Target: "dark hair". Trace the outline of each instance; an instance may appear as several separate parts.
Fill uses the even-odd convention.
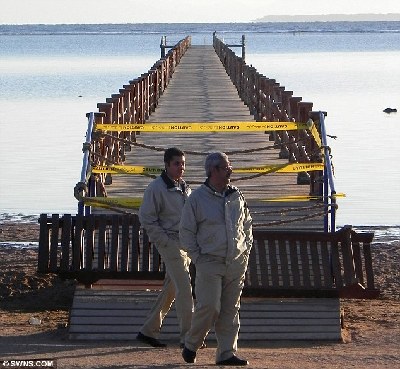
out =
[[[165,150],[164,155],[164,163],[169,164],[172,159],[174,156],[178,156],[180,157],[185,156],[184,152],[181,150],[175,147],[173,147]]]

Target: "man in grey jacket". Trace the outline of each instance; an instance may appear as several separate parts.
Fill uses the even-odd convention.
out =
[[[150,240],[156,247],[166,267],[166,273],[163,288],[137,336],[138,340],[154,347],[165,347],[166,345],[158,340],[163,320],[174,301],[180,330],[180,341],[182,346],[184,341],[184,337],[190,326],[193,308],[193,302],[189,269],[190,260],[186,252],[182,248],[179,241],[179,226],[182,210],[191,190],[182,178],[185,168],[185,159],[184,152],[176,148],[168,148],[164,154],[165,169],[162,174],[150,183],[145,191],[142,204],[139,210],[139,218],[142,225],[147,232]]]
[[[244,197],[237,188],[229,184],[232,168],[226,154],[217,152],[207,156],[205,163],[207,179],[202,185],[191,194],[183,209],[180,225],[180,239],[196,268],[196,279],[195,283],[196,303],[191,327],[186,336],[182,357],[189,363],[194,363],[196,359],[196,353],[203,343],[210,329],[214,327],[218,345],[216,355],[216,365],[222,365],[243,366],[248,364],[247,360],[236,357],[238,334],[240,325],[239,318],[240,297],[242,292],[249,255],[253,243],[252,228],[252,220]]]

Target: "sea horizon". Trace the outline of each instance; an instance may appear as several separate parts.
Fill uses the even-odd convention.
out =
[[[91,25],[102,24],[106,25],[137,24],[208,24],[212,23],[217,24],[229,24],[252,23],[277,23],[294,22],[298,23],[317,22],[395,22],[400,21],[400,13],[386,12],[388,13],[354,13],[350,14],[342,13],[318,14],[299,14],[289,15],[285,14],[269,15],[265,15],[258,18],[246,21],[207,22],[202,21],[194,22],[154,22],[152,21],[144,22],[87,22],[83,23],[79,22],[65,22],[43,23],[23,23],[0,23],[0,25],[79,25],[86,24]]]

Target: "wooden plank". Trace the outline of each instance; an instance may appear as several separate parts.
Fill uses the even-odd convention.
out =
[[[249,284],[253,287],[258,287],[259,285],[257,271],[259,265],[261,272],[262,277],[264,271],[267,267],[266,262],[264,262],[259,258],[259,263],[257,263],[257,256],[264,248],[264,240],[255,239],[252,252],[250,254],[249,258],[249,262],[247,272],[247,277],[245,281],[245,285]]]
[[[279,240],[279,249],[280,269],[280,273],[282,276],[282,285],[285,286],[289,286],[291,285],[290,280],[290,276],[289,272],[290,272],[288,260],[288,258],[286,246],[286,240],[281,239],[283,240]]]
[[[365,262],[365,267],[367,282],[367,286],[370,290],[375,288],[373,270],[372,263],[371,248],[369,243],[363,245],[364,258]]]
[[[341,264],[339,254],[339,246],[338,242],[332,242],[331,248],[332,266],[332,272],[336,288],[342,288],[343,286],[343,280],[341,270]]]
[[[317,242],[311,240],[310,245],[311,262],[313,274],[313,285],[316,289],[317,288],[321,287],[321,279],[320,262]]]
[[[59,229],[59,214],[52,214],[51,223],[51,227],[50,248],[50,255],[49,270],[52,272],[56,272],[58,268],[58,251]]]
[[[49,235],[47,223],[47,214],[40,214],[39,222],[40,226],[39,235],[39,239],[38,262],[38,272],[44,273],[48,272],[49,256]]]
[[[70,257],[71,231],[72,231],[72,218],[70,214],[65,214],[62,218],[61,244],[61,253],[60,270],[62,271],[66,271],[69,269]]]
[[[245,334],[241,332],[239,335],[239,342],[246,340],[255,341],[261,340],[264,341],[290,340],[299,340],[304,341],[308,340],[317,341],[337,341],[341,340],[341,334],[338,330],[333,332],[288,332],[290,333],[282,332],[271,332],[258,334],[249,332],[250,333]]]
[[[279,274],[278,263],[277,258],[277,254],[275,240],[272,241],[274,242],[268,242],[268,248],[267,250],[268,260],[271,272],[271,278],[272,286],[276,287],[280,287]]]
[[[361,254],[360,246],[359,242],[354,242],[353,240],[352,245],[353,254],[354,262],[354,267],[356,279],[357,279],[359,283],[364,284],[363,266]]]
[[[292,286],[296,288],[300,287],[300,281],[299,264],[298,253],[298,249],[296,241],[292,240],[289,240],[290,260],[292,279],[293,277]]]
[[[326,288],[331,288],[332,286],[333,281],[332,272],[332,261],[330,257],[328,242],[322,240],[320,244],[321,250],[320,249],[321,254],[321,258],[322,278],[322,286]]]
[[[150,259],[151,247],[149,239],[146,231],[144,229],[143,234],[143,239],[142,258],[142,266],[141,270],[144,271],[149,271],[150,269]]]
[[[302,239],[299,243],[299,247],[301,264],[302,284],[303,289],[304,288],[311,288],[312,286],[310,276],[309,256],[309,252],[307,240],[306,239]]]
[[[339,341],[341,338],[339,333],[336,332],[332,333],[288,333],[284,334],[280,333],[256,334],[249,333],[247,334],[239,333],[239,342],[246,340],[256,341],[261,340],[275,341],[282,340],[282,341],[289,340],[308,340],[312,341],[316,340],[327,341]],[[70,334],[69,338],[73,340],[130,340],[135,341],[136,339],[137,332],[130,334],[116,334],[100,333],[96,334],[90,333],[89,334],[81,333]],[[178,343],[176,335],[161,334],[160,339],[164,341],[167,339],[171,340],[174,339]],[[216,339],[211,335],[207,336],[207,340]],[[138,342],[137,345],[143,346],[145,345]]]
[[[112,218],[111,239],[110,266],[109,264],[110,271],[114,271],[118,270],[119,256],[119,216],[117,215],[113,215]]]
[[[281,311],[338,311],[340,304],[339,299],[335,298],[287,298],[283,299],[277,298],[245,298],[244,301],[246,304],[246,311],[264,310],[268,309],[270,311],[272,310]]]
[[[347,238],[341,242],[341,248],[343,267],[343,275],[344,281],[346,286],[349,286],[358,282],[355,278],[355,272],[354,265],[353,252],[350,238],[350,234],[349,233]]]
[[[139,251],[140,247],[140,238],[139,234],[140,230],[140,226],[139,221],[137,217],[134,217],[134,221],[131,228],[132,239],[131,246],[131,270],[135,271],[139,271],[140,259],[139,261],[140,255]]]
[[[88,270],[92,270],[93,268],[94,249],[95,227],[95,219],[94,215],[89,215],[86,219],[86,225],[85,238],[86,240],[84,256],[84,267]]]
[[[97,218],[98,220],[98,233],[97,231],[98,237],[97,241],[98,255],[97,266],[100,271],[104,270],[106,263],[106,259],[109,255],[106,255],[106,230],[107,226],[106,223],[107,221],[106,216],[101,216]]]
[[[83,216],[77,215],[75,218],[75,222],[73,239],[72,254],[72,269],[75,270],[80,270],[83,266],[81,262],[82,261],[83,249],[82,251],[83,246],[82,242],[83,226]]]
[[[123,217],[122,220],[122,229],[121,250],[121,262],[120,260],[121,265],[120,270],[123,271],[128,271],[129,249],[129,222],[131,220],[127,217]]]

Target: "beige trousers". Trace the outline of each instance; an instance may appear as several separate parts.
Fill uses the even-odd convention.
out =
[[[180,342],[183,343],[186,334],[190,327],[193,308],[193,302],[191,284],[189,270],[190,259],[185,251],[179,249],[174,247],[159,247],[158,250],[166,267],[166,274],[162,290],[159,294],[155,303],[149,313],[143,325],[139,331],[143,334],[155,338],[159,337],[163,320],[169,311],[174,300],[180,331]]]
[[[196,303],[193,315],[191,327],[186,336],[185,345],[189,350],[196,351],[200,348],[209,331],[214,327],[217,340],[216,362],[227,359],[236,353],[238,336],[240,325],[239,317],[240,299],[244,284],[245,274],[247,268],[248,260],[247,255],[242,255],[236,260],[228,264],[226,263],[224,258],[214,257],[207,255],[201,255],[196,263],[196,280],[195,284],[196,298]]]

